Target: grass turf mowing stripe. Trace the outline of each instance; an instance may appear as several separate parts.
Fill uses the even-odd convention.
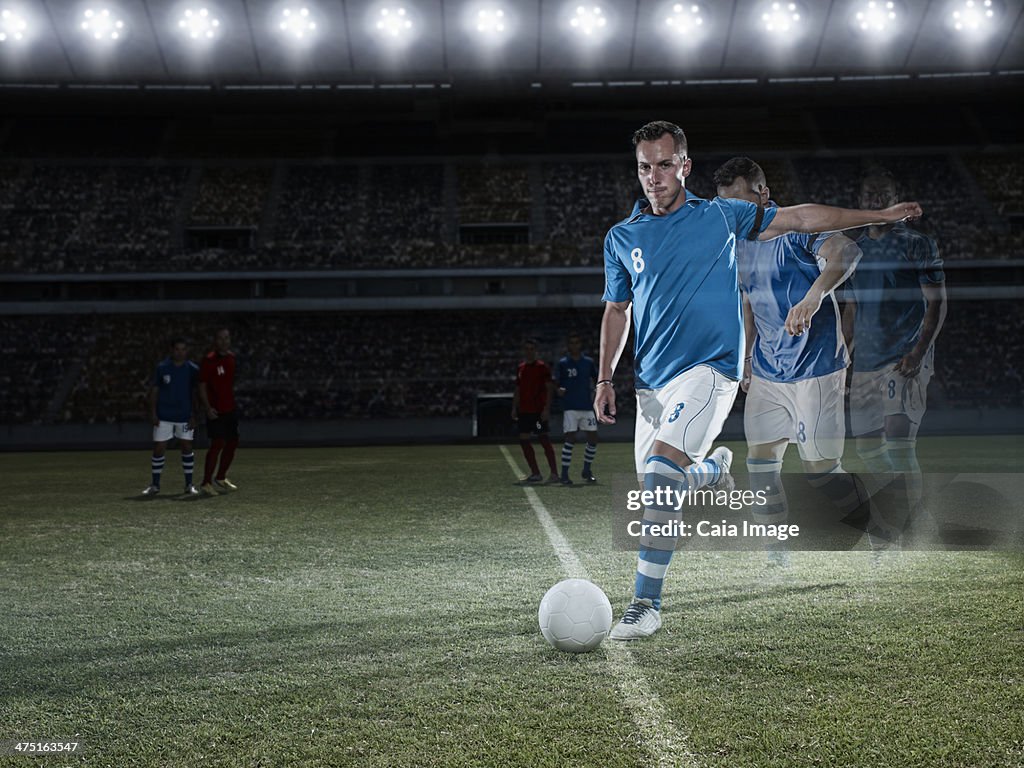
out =
[[[660,768],[697,768],[696,756],[686,748],[686,737],[676,729],[659,697],[654,693],[649,683],[624,645],[610,641],[605,646],[608,664],[616,679],[616,688],[644,739],[643,746]],[[533,488],[526,486],[524,492],[568,577],[589,579],[589,575],[570,544]],[[519,475],[519,468],[507,448],[502,444],[500,450],[515,475]]]

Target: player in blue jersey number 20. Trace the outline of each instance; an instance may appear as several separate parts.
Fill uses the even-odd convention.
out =
[[[635,432],[635,468],[646,489],[656,491],[655,498],[664,499],[704,487],[730,483],[731,452],[723,447],[710,451],[734,400],[742,372],[743,324],[735,254],[736,239],[766,240],[791,232],[825,232],[919,217],[922,209],[915,203],[899,203],[881,211],[853,210],[812,204],[772,209],[743,200],[697,198],[684,188],[692,167],[683,130],[670,122],[659,121],[644,126],[633,135],[638,177],[647,198],[637,202],[629,216],[610,229],[605,240],[605,310],[602,322],[598,382],[593,406],[600,422],[614,424],[616,407],[611,377],[625,344],[631,316],[635,333],[634,374],[638,407]],[[641,538],[633,600],[609,637],[623,641],[651,636],[661,625],[661,590],[676,541],[673,537]],[[679,519],[675,507],[653,505],[644,510],[644,523],[659,523]]]

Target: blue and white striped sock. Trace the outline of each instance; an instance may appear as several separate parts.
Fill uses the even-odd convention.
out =
[[[567,479],[569,476],[569,471],[572,459],[574,444],[569,441],[564,441],[561,456],[561,470],[563,479]]]
[[[788,517],[788,501],[781,478],[783,464],[782,460],[747,458],[746,462],[749,476],[749,486],[751,491],[765,491],[766,504],[752,506],[752,516],[757,524],[784,524]]]
[[[916,454],[916,439],[910,438],[887,438],[888,454],[894,472],[902,474],[905,480],[907,492],[907,500],[912,510],[920,503],[923,492],[923,485],[921,475],[921,469]]]
[[[161,477],[166,460],[166,456],[161,456],[153,455],[151,458],[151,469],[152,473],[151,486],[160,487]]]
[[[587,442],[584,457],[583,472],[585,476],[591,474],[592,468],[592,464],[596,455],[597,445],[596,443]]]
[[[194,453],[182,453],[181,458],[182,466],[185,478],[185,485],[189,486],[193,485],[194,459]]]
[[[636,599],[649,599],[656,610],[660,610],[663,583],[675,548],[677,537],[664,536],[660,537],[641,537],[640,542],[634,592]],[[684,469],[663,456],[652,456],[645,464],[644,484],[645,490],[669,489],[674,493],[682,493],[699,489],[718,480],[721,472],[715,461],[708,459]],[[644,524],[662,524],[681,520],[682,510],[676,510],[673,503],[645,507]]]

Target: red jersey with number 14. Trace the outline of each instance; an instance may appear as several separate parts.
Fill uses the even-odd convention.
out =
[[[519,394],[519,401],[518,410],[522,413],[542,413],[547,402],[548,388],[549,383],[552,379],[551,369],[546,363],[539,359],[530,363],[522,362],[518,365],[517,378],[517,386]]]
[[[222,355],[212,350],[203,359],[200,371],[200,382],[206,384],[209,404],[220,413],[229,413],[235,410],[234,390],[235,368],[235,356],[232,352]]]

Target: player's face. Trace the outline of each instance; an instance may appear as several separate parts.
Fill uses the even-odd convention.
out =
[[[897,203],[896,191],[893,184],[888,179],[866,179],[862,185],[859,202],[861,209],[884,209]]]
[[[528,343],[523,345],[522,351],[525,362],[534,362],[538,357],[538,353],[536,345]]]
[[[181,343],[173,345],[172,352],[172,358],[175,363],[180,364],[184,363],[187,359],[187,354],[188,350],[187,345]]]
[[[571,337],[568,339],[567,348],[570,356],[574,358],[578,357],[581,351],[581,342],[579,338],[575,337]]]
[[[767,186],[753,183],[747,179],[738,176],[731,185],[717,187],[717,196],[724,198],[744,200],[762,206],[768,202],[769,194]]]
[[[218,351],[222,353],[225,353],[230,350],[231,340],[229,330],[223,329],[217,333],[215,339],[215,344]]]
[[[690,174],[691,162],[686,156],[676,153],[673,136],[666,134],[655,141],[641,141],[636,148],[638,178],[651,205],[652,212],[657,215],[669,213],[681,207],[685,200],[683,179]]]

